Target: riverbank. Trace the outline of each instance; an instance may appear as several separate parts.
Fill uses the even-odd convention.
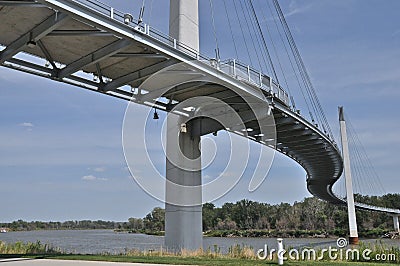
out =
[[[250,229],[248,230],[211,230],[203,232],[203,236],[208,237],[244,237],[267,238],[331,238],[346,237],[347,231],[341,229],[337,229],[328,231],[322,230],[256,230]],[[55,229],[15,230],[9,229],[2,233],[13,232],[20,232],[43,231],[69,231],[98,230],[111,230],[116,233],[141,234],[152,236],[164,236],[166,232],[162,231],[139,230],[119,229],[71,229],[66,228],[62,229]],[[396,233],[389,231],[391,230],[377,228],[377,229],[359,231],[359,237],[365,239],[388,238],[392,238],[392,236],[396,236]]]
[[[348,231],[340,229],[335,229],[327,231],[323,230],[213,230],[204,232],[204,236],[213,237],[252,237],[275,238],[331,238],[346,237]],[[380,238],[386,235],[390,234],[390,231],[385,229],[379,229],[359,231],[359,237],[362,238],[371,239]]]
[[[0,241],[0,258],[6,259],[15,258],[49,259],[68,260],[102,261],[121,262],[176,264],[199,265],[247,265],[276,264],[277,256],[276,252],[264,259],[260,258],[258,249],[255,249],[249,246],[237,245],[230,247],[228,253],[222,253],[217,246],[205,250],[201,249],[193,251],[168,252],[162,249],[156,250],[141,251],[137,250],[128,250],[123,253],[111,255],[112,254],[96,254],[92,255],[70,254],[63,252],[58,248],[53,248],[39,242],[33,243],[21,243],[7,244]],[[285,265],[306,265],[313,264],[318,262],[322,265],[362,265],[362,262],[368,262],[368,265],[375,265],[369,262],[375,262],[379,259],[386,265],[395,265],[400,263],[400,247],[388,246],[378,242],[372,245],[365,243],[360,243],[360,245],[341,249],[346,256],[340,255],[337,248],[333,257],[321,248],[314,248],[313,254],[309,253],[310,248],[297,249],[301,256],[296,258],[288,252],[285,257],[289,258]],[[357,250],[359,256],[354,256],[353,251],[351,257],[347,257],[347,249]],[[306,249],[307,256],[303,255]]]
[[[347,231],[340,229],[336,229],[328,231],[322,230],[258,230],[250,229],[248,230],[211,230],[203,232],[203,236],[208,237],[246,237],[269,238],[331,238],[346,237]],[[386,229],[379,229],[365,230],[359,232],[359,237],[365,239],[388,238],[396,234]],[[143,234],[157,236],[164,236],[166,232],[162,231],[136,230],[129,230],[115,229],[113,232],[120,233]]]

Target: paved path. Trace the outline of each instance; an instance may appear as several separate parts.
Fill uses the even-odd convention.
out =
[[[59,260],[37,259],[0,259],[0,265],[3,266],[93,266],[97,265],[102,266],[142,266],[140,265],[147,266],[169,266],[171,265],[159,264],[151,264],[131,263],[127,263],[105,262],[81,261],[73,261]]]

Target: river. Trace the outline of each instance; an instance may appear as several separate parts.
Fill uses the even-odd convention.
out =
[[[132,250],[134,249],[144,251],[153,250],[157,250],[163,247],[164,241],[164,237],[139,234],[117,233],[111,230],[56,230],[52,231],[42,231],[10,232],[0,234],[0,241],[8,243],[13,243],[18,241],[27,242],[34,242],[39,241],[44,244],[49,244],[54,247],[60,247],[64,252],[84,254],[98,254],[103,253],[116,254],[123,253],[127,250]],[[266,244],[271,248],[277,248],[276,238],[243,238],[237,237],[233,238],[221,237],[204,237],[203,246],[204,250],[210,247],[214,251],[214,244],[219,248],[221,252],[226,253],[230,247],[236,244],[250,246],[257,250],[261,248]],[[286,247],[296,248],[307,247],[325,247],[329,246],[336,247],[336,239],[301,238],[297,239],[289,238],[283,240]],[[387,245],[400,247],[400,240],[383,239],[382,241]],[[369,242],[373,242],[377,240],[366,240]]]

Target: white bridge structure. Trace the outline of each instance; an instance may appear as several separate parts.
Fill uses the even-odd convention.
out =
[[[4,47],[0,52],[1,66],[104,94],[169,112],[173,110],[183,113],[188,111],[173,109],[182,102],[193,97],[204,96],[216,98],[227,104],[240,116],[245,128],[253,129],[242,136],[264,145],[268,145],[299,163],[307,172],[307,187],[312,195],[335,204],[346,204],[346,200],[338,197],[332,192],[332,187],[342,174],[344,165],[341,152],[333,139],[314,123],[309,121],[290,106],[288,93],[271,77],[235,60],[219,61],[199,54],[198,11],[198,0],[170,0],[170,35],[166,35],[127,14],[94,0],[0,0],[0,44]],[[201,188],[189,194],[184,191],[171,190],[167,184],[166,197],[176,197],[182,204],[166,204],[166,247],[173,249],[198,249],[202,244]],[[179,135],[180,148],[172,145],[172,140],[167,139],[167,153],[176,153],[182,151],[183,157],[177,157],[184,165],[185,157],[196,161],[197,166],[201,165],[199,147],[200,136],[221,130],[232,130],[209,118],[198,118],[187,123],[179,116],[168,118],[168,128],[180,128],[184,122],[188,133]],[[185,65],[187,70],[200,74],[216,82],[198,81],[178,82],[162,95],[167,101],[160,101],[155,90],[142,91],[137,89],[152,75],[164,69],[180,63]],[[178,167],[167,160],[167,180],[186,186],[201,185],[201,171],[191,171]],[[255,103],[274,116],[276,137],[273,145],[262,133],[261,126],[248,101]],[[393,215],[397,231],[400,211],[355,203],[356,208],[383,212]],[[178,71],[174,74],[178,80],[184,79],[185,71]],[[189,199],[195,204],[184,204]]]

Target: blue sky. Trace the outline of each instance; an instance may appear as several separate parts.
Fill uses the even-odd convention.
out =
[[[121,136],[123,120],[127,102],[4,68],[0,68],[0,200],[2,207],[0,221],[11,221],[16,219],[33,220],[101,219],[123,221],[131,217],[142,217],[154,207],[164,205],[142,191],[131,178],[124,159]],[[293,34],[319,95],[326,114],[334,132],[338,133],[337,106],[343,105],[381,179],[386,192],[400,193],[398,173],[400,142],[399,104],[400,94],[400,20],[398,13],[400,2],[396,0],[352,0],[344,1],[310,0],[304,1],[286,0],[280,2]],[[216,204],[245,198],[272,203],[299,201],[310,195],[306,189],[305,172],[290,159],[277,155],[267,179],[256,192],[250,193],[246,190],[253,165],[250,165],[240,183]],[[167,1],[155,0],[146,0],[146,12],[145,19],[157,28],[167,33],[168,13]],[[208,1],[201,0],[201,19],[203,27],[201,31],[201,50],[210,55],[215,46],[210,26]],[[104,1],[118,9],[138,14],[139,1],[109,1]],[[222,58],[232,57],[232,48],[227,37],[219,39]],[[225,14],[221,11],[218,15],[217,35],[223,35],[227,28],[220,16]],[[143,114],[149,109],[138,107]],[[161,170],[164,166],[161,159],[158,166]],[[204,175],[212,175],[212,169]]]

